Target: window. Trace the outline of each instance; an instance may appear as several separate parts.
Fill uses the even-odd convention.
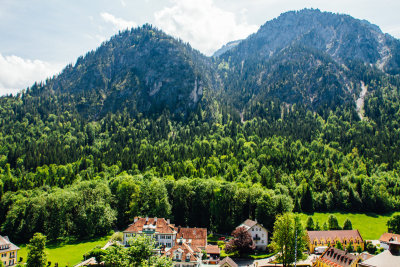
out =
[[[262,237],[264,237],[264,234],[262,234]]]
[[[262,243],[264,243],[264,240],[262,240]]]
[[[2,257],[6,257],[7,255],[7,253],[4,253],[0,256]]]

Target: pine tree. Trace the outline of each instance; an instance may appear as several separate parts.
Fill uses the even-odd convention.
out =
[[[351,230],[353,229],[351,221],[347,218],[344,223],[343,228],[343,230]]]

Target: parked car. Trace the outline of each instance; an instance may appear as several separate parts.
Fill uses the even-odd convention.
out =
[[[314,253],[317,254],[321,254],[329,247],[323,246],[319,246],[321,247],[317,247],[314,249]]]

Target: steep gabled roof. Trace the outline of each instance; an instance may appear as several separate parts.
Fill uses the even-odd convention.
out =
[[[257,222],[249,219],[246,220],[241,224],[237,227],[236,228],[236,229],[242,227],[243,227],[247,230],[248,230],[257,224]]]
[[[11,242],[10,242],[8,237],[6,236],[1,236],[0,234],[0,253],[4,253],[10,251],[19,250],[20,248]]]
[[[176,251],[180,251],[178,252],[182,253],[182,261],[185,261],[187,256],[189,255],[191,263],[192,262],[196,262],[198,259],[195,253],[189,245],[185,243],[181,243],[181,244],[177,242],[174,246],[165,253],[166,256],[173,259],[174,261],[174,252]]]
[[[128,226],[129,227],[123,231],[125,232],[140,233],[147,230],[153,230],[158,233],[167,234],[171,234],[175,233],[174,227],[163,218],[151,218],[135,217],[135,222]]]

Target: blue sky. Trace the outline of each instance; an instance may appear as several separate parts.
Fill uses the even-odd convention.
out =
[[[66,64],[75,62],[76,58],[95,48],[120,30],[148,23],[155,25],[168,33],[180,38],[207,55],[211,55],[217,49],[227,42],[243,38],[256,31],[260,25],[286,11],[307,8],[318,8],[322,10],[347,14],[360,19],[365,19],[378,26],[384,31],[400,39],[400,21],[398,13],[400,9],[400,1],[394,0],[373,1],[369,0],[314,0],[310,1],[294,0],[140,0],[0,0],[0,36],[2,36],[0,44],[0,95],[16,92],[59,72]]]

